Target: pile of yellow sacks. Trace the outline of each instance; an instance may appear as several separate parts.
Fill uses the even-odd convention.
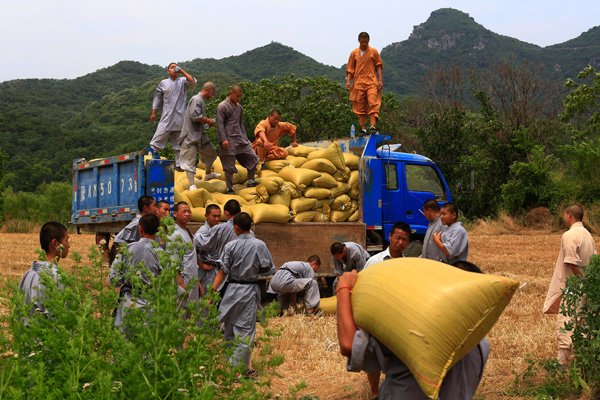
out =
[[[264,222],[285,223],[289,221],[300,222],[335,222],[358,221],[359,177],[358,173],[359,157],[350,153],[344,153],[337,142],[333,142],[327,149],[302,146],[287,148],[289,154],[286,159],[266,161],[264,169],[258,169],[256,179],[258,186],[250,188],[246,187],[249,172],[236,162],[237,172],[234,176],[234,195],[225,194],[227,190],[223,168],[219,157],[212,166],[213,171],[222,174],[221,178],[204,182],[205,167],[200,161],[197,165],[195,180],[196,190],[190,191],[186,173],[175,172],[175,203],[185,201],[192,209],[192,221],[203,222],[205,218],[205,208],[210,204],[217,204],[222,208],[229,199],[236,199],[240,204],[243,212],[247,212],[252,216],[255,223]]]

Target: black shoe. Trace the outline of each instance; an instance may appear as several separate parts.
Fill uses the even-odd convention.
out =
[[[184,171],[180,166],[176,166],[175,169],[176,171],[180,172],[184,172]]]
[[[283,317],[284,316],[284,312],[282,311],[280,311],[277,315],[277,317]]]
[[[250,183],[250,181],[247,183],[247,187],[254,187],[258,186],[258,183],[255,181],[251,181]]]
[[[360,132],[359,130],[358,137],[362,137],[367,135],[367,133],[366,129],[362,129]]]
[[[235,194],[234,190],[232,188],[228,188],[227,190],[227,194]]]
[[[376,133],[376,128],[375,126],[371,126],[370,128],[370,132],[371,134]]]
[[[243,374],[243,377],[254,381],[258,379],[260,376],[260,372],[256,370],[247,369]]]

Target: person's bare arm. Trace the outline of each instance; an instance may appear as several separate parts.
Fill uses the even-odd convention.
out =
[[[213,286],[214,290],[217,290],[225,278],[226,275],[224,271],[223,270],[219,270],[217,274],[213,283]]]
[[[346,272],[338,278],[337,293],[337,330],[341,354],[348,357],[351,356],[353,340],[357,329],[353,318],[350,292],[356,282],[357,276],[356,269],[351,272]]]
[[[268,140],[265,132],[263,131],[259,131],[257,134],[257,136],[263,140],[263,145],[266,150],[270,150],[272,146],[272,145]]]
[[[383,86],[382,68],[382,66],[378,66],[376,69],[376,72],[379,78],[378,89],[381,90]]]
[[[191,75],[186,72],[180,67],[180,71],[179,72],[183,74],[188,82],[193,83],[195,86],[196,81]]]
[[[349,90],[350,90],[352,82],[353,77],[351,73],[347,73],[347,80],[346,89]]]

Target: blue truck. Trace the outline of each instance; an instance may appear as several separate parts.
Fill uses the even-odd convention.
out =
[[[280,224],[260,223],[255,225],[254,230],[257,237],[265,241],[271,250],[276,266],[292,260],[305,260],[310,254],[318,254],[324,262],[318,275],[331,276],[333,272],[329,250],[330,243],[352,241],[361,244],[372,254],[384,249],[391,226],[398,220],[410,224],[413,232],[407,255],[418,255],[428,222],[421,211],[423,203],[428,199],[434,198],[441,204],[451,201],[450,190],[441,172],[434,162],[424,156],[400,152],[400,145],[388,143],[389,136],[371,135],[367,137],[345,138],[301,143],[306,146],[326,148],[335,140],[345,152],[350,152],[360,157],[359,172],[360,179],[359,222],[313,222]],[[73,166],[73,194],[71,223],[81,230],[95,233],[97,243],[108,247],[112,237],[126,225],[137,213],[137,201],[140,196],[148,195],[174,203],[174,166],[172,161],[153,158],[141,151],[107,158],[89,161],[75,160]],[[202,223],[191,223],[189,227],[194,233]]]

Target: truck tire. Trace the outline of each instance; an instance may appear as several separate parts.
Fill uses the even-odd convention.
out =
[[[420,256],[422,252],[423,242],[420,240],[414,240],[409,243],[403,253],[404,257],[416,257]]]

